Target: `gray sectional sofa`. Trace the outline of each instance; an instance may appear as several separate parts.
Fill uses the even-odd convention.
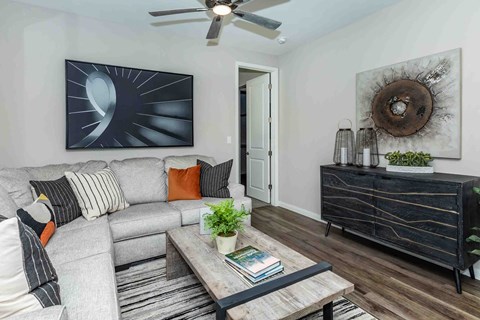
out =
[[[166,254],[166,230],[199,223],[199,210],[205,207],[205,202],[214,203],[224,199],[206,198],[199,200],[184,200],[167,202],[167,172],[170,167],[183,168],[195,165],[198,158],[215,166],[214,158],[202,156],[174,156],[163,159],[151,158],[142,158],[113,161],[109,164],[102,161],[91,161],[83,163],[52,165],[32,168],[0,169],[0,214],[7,216],[13,212],[11,206],[22,207],[32,203],[33,197],[29,180],[54,180],[63,176],[65,171],[93,173],[109,166],[115,173],[127,200],[131,204],[129,208],[89,221],[81,217],[59,228],[46,246],[46,250],[58,274],[61,293],[62,306],[49,307],[39,312],[14,317],[11,319],[121,319],[116,287],[115,267]],[[246,209],[251,210],[251,199],[244,196],[244,186],[237,184],[230,184],[228,188],[237,208],[244,205]]]

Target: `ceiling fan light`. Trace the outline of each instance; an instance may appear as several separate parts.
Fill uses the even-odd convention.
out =
[[[218,15],[223,16],[230,14],[232,11],[232,10],[229,6],[225,5],[217,5],[213,8],[213,12]]]

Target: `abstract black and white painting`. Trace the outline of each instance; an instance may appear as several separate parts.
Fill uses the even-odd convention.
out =
[[[157,147],[193,146],[193,76],[189,75],[145,70],[100,64],[66,60],[65,66],[66,72],[67,138],[66,149]]]
[[[357,74],[357,91],[356,95],[357,117],[357,128],[373,126],[377,131],[379,151],[382,155],[391,151],[399,150],[403,152],[411,150],[428,152],[435,157],[461,159],[461,48],[444,52],[364,72]]]

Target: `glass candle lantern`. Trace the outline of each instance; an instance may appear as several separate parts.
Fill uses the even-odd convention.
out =
[[[336,136],[334,155],[333,160],[336,165],[341,165],[345,166],[354,164],[354,147],[355,149],[354,134],[352,130],[352,122],[346,118],[345,121],[340,121],[338,125],[338,130]],[[344,124],[342,127],[342,122],[346,121],[350,124],[346,126]]]
[[[379,159],[377,139],[376,133],[373,128],[361,128],[357,131],[356,144],[356,156],[355,162],[358,167],[368,167],[373,168],[379,166]]]

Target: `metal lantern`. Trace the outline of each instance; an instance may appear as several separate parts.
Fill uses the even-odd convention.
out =
[[[349,119],[345,119],[340,121],[338,125],[338,130],[336,136],[334,155],[333,160],[336,165],[341,165],[345,166],[354,164],[354,149],[355,145],[354,138],[354,134],[352,130],[352,123]],[[342,126],[342,122],[346,123],[344,122],[348,121],[349,125],[346,126]]]
[[[357,131],[356,142],[356,157],[355,162],[358,167],[368,167],[373,168],[379,166],[379,159],[377,139],[376,132],[373,128],[361,128]]]

